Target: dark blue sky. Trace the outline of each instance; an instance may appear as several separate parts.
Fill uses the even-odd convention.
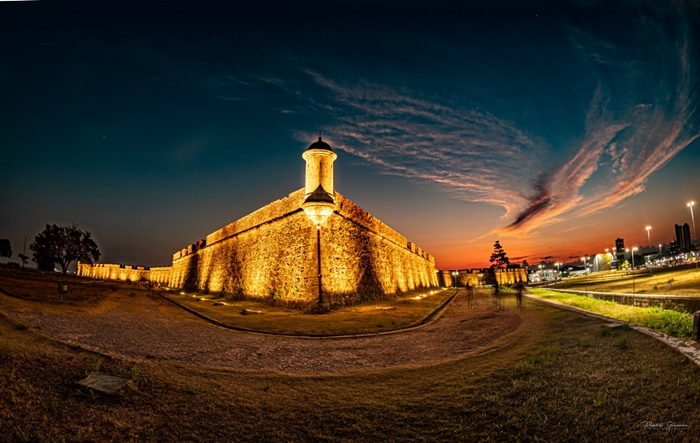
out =
[[[512,257],[528,257],[531,263],[549,255],[565,261],[570,256],[600,252],[620,236],[636,244],[647,243],[644,225],[653,225],[653,243],[669,242],[674,223],[691,222],[685,202],[700,199],[698,123],[700,43],[698,2],[661,0],[616,2],[583,0],[536,2],[335,2],[210,6],[173,2],[135,6],[105,6],[101,3],[0,2],[0,111],[3,172],[0,176],[0,237],[11,239],[15,253],[48,223],[76,223],[91,231],[103,250],[103,261],[151,265],[168,264],[172,253],[230,222],[303,186],[303,152],[320,130],[339,155],[336,165],[336,189],[437,257],[440,268],[483,266],[497,237]]]

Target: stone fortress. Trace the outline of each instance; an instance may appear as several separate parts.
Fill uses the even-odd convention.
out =
[[[108,264],[78,264],[78,275],[100,278],[136,281],[145,280],[174,288],[211,293],[219,293],[277,300],[291,304],[346,305],[374,298],[390,296],[417,289],[437,287],[440,283],[449,285],[436,270],[433,257],[336,191],[333,184],[333,164],[337,156],[329,145],[320,138],[301,155],[306,162],[305,187],[294,192],[208,235],[203,239],[175,253],[170,267],[147,268]]]

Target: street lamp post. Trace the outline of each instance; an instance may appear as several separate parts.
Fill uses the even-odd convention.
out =
[[[631,251],[631,257],[632,263],[631,265],[632,279],[633,293],[632,291],[633,297],[633,307],[634,305],[634,298],[636,290],[635,286],[635,282],[634,263],[635,263],[634,256],[634,252],[638,249],[635,247],[626,250]]]
[[[690,210],[693,227],[693,235],[694,239],[697,239],[697,236],[696,231],[694,218],[693,207],[695,205],[695,201],[691,201],[687,203],[687,206]]]
[[[645,228],[647,232],[648,236],[648,245],[651,245],[650,234],[650,230],[653,228],[650,226],[646,226],[646,228]]]
[[[588,271],[587,273],[588,269],[586,262],[589,257],[582,257],[581,259],[584,265],[584,270],[585,286],[585,290],[587,293],[588,276],[587,278]]]

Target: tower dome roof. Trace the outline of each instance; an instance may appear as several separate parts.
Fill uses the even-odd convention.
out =
[[[321,136],[320,135],[318,141],[315,142],[309,146],[308,150],[316,149],[325,150],[333,152],[331,146],[326,143],[323,141]]]

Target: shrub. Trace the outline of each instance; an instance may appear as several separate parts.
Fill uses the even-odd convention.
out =
[[[625,336],[618,338],[619,339],[615,342],[615,346],[616,346],[620,349],[628,349],[629,347],[629,342],[627,336]]]

